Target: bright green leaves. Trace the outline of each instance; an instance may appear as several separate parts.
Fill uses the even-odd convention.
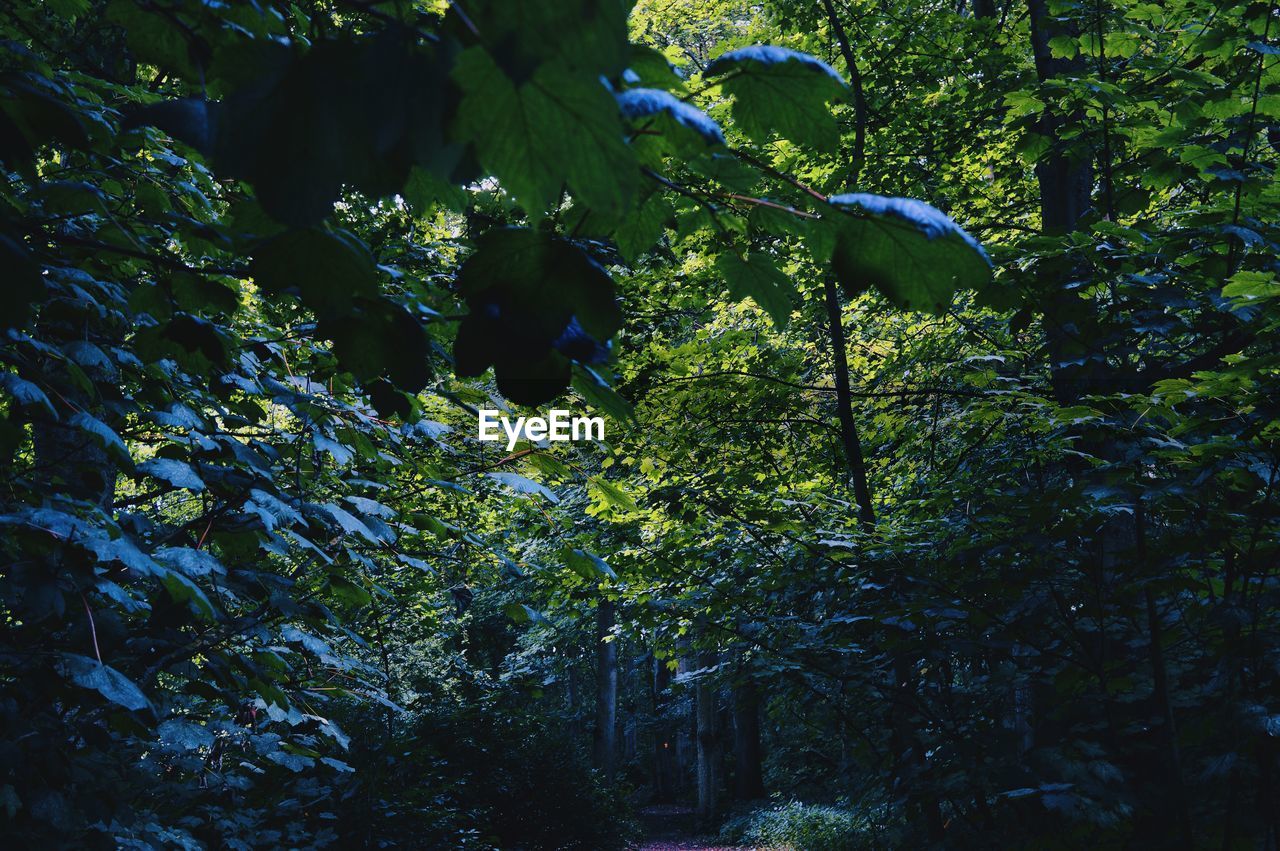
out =
[[[565,549],[564,554],[565,562],[568,567],[584,579],[595,582],[606,580],[616,581],[618,577],[614,570],[600,557],[580,549]]]
[[[777,135],[822,151],[834,151],[839,145],[839,129],[827,103],[842,98],[847,87],[840,75],[827,64],[811,56],[785,48],[767,45],[757,45],[731,51],[722,55],[710,64],[706,73],[708,77],[721,77],[721,87],[734,98],[732,113],[735,120],[747,134],[757,141],[765,142]]]
[[[531,78],[516,84],[483,48],[475,47],[462,53],[452,74],[464,93],[453,128],[457,137],[474,145],[481,165],[498,179],[534,217],[556,204],[565,185],[585,206],[615,215],[626,211],[633,199],[638,177],[634,156],[625,143],[616,105],[597,79],[572,72],[557,61],[540,65]]]
[[[1231,300],[1236,307],[1242,307],[1259,302],[1280,297],[1280,284],[1276,281],[1274,272],[1250,271],[1243,270],[1233,274],[1221,291],[1223,297]]]
[[[504,606],[504,613],[515,623],[524,625],[533,624],[546,624],[550,623],[540,612],[527,605],[513,602]]]
[[[605,516],[624,515],[639,511],[639,507],[632,497],[623,488],[600,475],[589,477],[588,481],[590,493],[594,499],[592,506],[586,510],[593,516]]]
[[[511,400],[525,404],[541,404],[557,396],[570,383],[571,359],[590,364],[607,358],[607,340],[621,327],[622,315],[615,299],[614,283],[604,268],[571,242],[532,230],[505,228],[487,232],[480,240],[476,250],[458,273],[458,289],[472,310],[459,329],[454,348],[456,372],[463,376],[477,376],[493,365],[500,390]]]
[[[715,265],[717,272],[727,281],[731,295],[736,301],[750,297],[769,315],[776,328],[786,327],[793,306],[792,301],[793,288],[789,279],[782,273],[768,256],[755,251],[745,259],[733,253],[725,253],[716,258]]]
[[[844,289],[852,295],[874,286],[899,308],[944,313],[956,289],[982,287],[991,277],[991,264],[984,250],[972,237],[936,208],[917,200],[856,193],[830,197],[831,204],[849,213],[838,221],[839,233],[833,260],[834,269]]]

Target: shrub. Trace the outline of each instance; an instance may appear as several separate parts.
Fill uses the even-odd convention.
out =
[[[846,808],[806,804],[796,801],[754,811],[727,821],[720,834],[720,841],[737,844],[747,844],[794,851],[849,851],[873,847],[873,825],[865,816]]]
[[[606,787],[592,770],[585,750],[566,726],[531,713],[512,700],[491,699],[474,706],[440,703],[391,740],[377,741],[378,723],[369,717],[362,726],[353,718],[346,727],[365,733],[353,739],[354,788],[338,821],[340,848],[399,847],[477,851],[619,851],[635,835],[623,789]]]

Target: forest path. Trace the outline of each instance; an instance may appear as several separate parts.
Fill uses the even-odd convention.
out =
[[[699,837],[694,834],[694,811],[690,808],[666,805],[645,807],[638,812],[645,829],[643,838],[635,851],[750,851],[739,847],[717,844],[714,837]]]

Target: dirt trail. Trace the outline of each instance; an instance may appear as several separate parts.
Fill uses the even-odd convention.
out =
[[[639,815],[645,827],[645,838],[637,847],[637,851],[750,851],[744,848],[718,844],[713,837],[697,837],[694,830],[694,812],[690,808],[674,806],[651,806],[640,810]]]

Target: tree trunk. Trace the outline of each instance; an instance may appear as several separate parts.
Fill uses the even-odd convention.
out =
[[[1091,332],[1097,321],[1091,308],[1076,291],[1067,289],[1065,284],[1074,275],[1068,274],[1053,282],[1045,303],[1044,326],[1055,398],[1062,404],[1072,403],[1088,392],[1101,363],[1092,342],[1101,336]],[[1042,228],[1045,234],[1058,235],[1069,233],[1090,208],[1093,173],[1089,156],[1074,156],[1060,135],[1064,125],[1081,126],[1085,119],[1082,112],[1061,119],[1046,109],[1041,116],[1039,132],[1052,142],[1050,149],[1035,167],[1040,193]],[[1075,71],[1081,60],[1055,59],[1048,44],[1055,35],[1079,36],[1077,29],[1048,14],[1044,0],[1028,0],[1031,42],[1038,79],[1042,83],[1058,75]]]
[[[703,675],[698,681],[696,689],[697,786],[697,819],[700,825],[708,828],[714,825],[718,814],[717,810],[719,781],[720,739],[717,723],[717,708],[716,689],[709,675]],[[700,657],[700,668],[709,669],[717,664],[717,653],[705,651]]]
[[[1190,849],[1194,844],[1190,815],[1182,773],[1182,767],[1175,722],[1169,690],[1167,669],[1163,648],[1162,624],[1155,595],[1149,582],[1144,589],[1149,643],[1148,652],[1152,675],[1154,700],[1161,713],[1162,727],[1161,731],[1165,754],[1169,798],[1178,832],[1177,848]],[[1145,510],[1143,502],[1140,498],[1136,503],[1134,519],[1137,553],[1142,569],[1151,571],[1147,556]]]
[[[832,0],[820,0],[848,71],[854,104],[854,143],[846,191],[852,191],[857,188],[866,156],[866,139],[868,120],[868,108],[861,74],[857,64],[851,41],[840,20]]]
[[[751,679],[745,679],[734,688],[733,718],[736,777],[736,795],[741,800],[752,800],[766,797],[763,781],[761,736],[759,715],[760,711],[759,691]]]
[[[675,775],[677,740],[677,730],[667,715],[666,693],[670,683],[670,671],[665,661],[654,656],[654,668],[651,680],[651,703],[655,722],[653,744],[653,801],[660,803],[672,803],[675,799]]]
[[[824,281],[825,305],[831,341],[834,377],[841,437],[858,507],[860,524],[868,532],[875,524],[875,513],[864,458],[852,411],[852,399],[840,304],[835,283],[829,275]]]
[[[972,13],[975,18],[982,19],[993,18],[996,14],[996,6],[994,0],[975,0],[972,4]]]
[[[595,734],[595,762],[609,784],[613,782],[616,768],[617,736],[616,724],[618,671],[616,642],[604,640],[612,633],[615,622],[615,605],[611,600],[601,599],[597,609],[596,652],[597,668],[597,688]]]
[[[896,650],[893,659],[894,699],[889,707],[886,722],[890,730],[890,742],[894,762],[893,779],[905,787],[909,809],[919,814],[928,827],[930,837],[937,841],[943,834],[943,821],[938,801],[923,799],[910,784],[927,769],[923,748],[912,726],[908,707],[914,704],[916,694],[915,667],[907,651]],[[824,281],[825,304],[832,347],[833,368],[841,435],[858,509],[859,526],[866,532],[874,531],[876,516],[865,461],[853,416],[851,387],[838,291],[833,280],[828,276]],[[892,598],[903,599],[897,572],[888,579]]]

